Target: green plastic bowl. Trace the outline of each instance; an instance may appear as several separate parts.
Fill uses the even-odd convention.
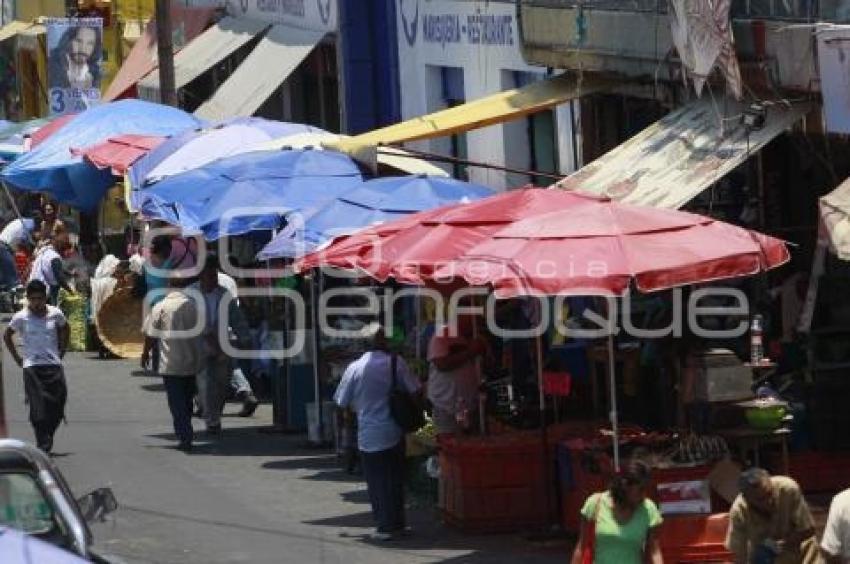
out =
[[[772,430],[777,428],[781,425],[786,414],[786,407],[781,405],[773,405],[775,406],[756,407],[748,408],[745,412],[746,419],[752,428],[763,430]]]

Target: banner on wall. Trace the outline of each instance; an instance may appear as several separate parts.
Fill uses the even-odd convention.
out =
[[[47,79],[50,111],[52,115],[80,112],[99,102],[102,75],[103,39],[103,18],[51,18],[46,21],[47,33],[48,67]]]

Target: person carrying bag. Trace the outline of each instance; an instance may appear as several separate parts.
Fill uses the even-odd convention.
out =
[[[662,522],[662,517],[654,502],[646,497],[645,492],[650,480],[649,466],[640,461],[630,461],[617,473],[607,491],[594,494],[589,497],[581,510],[582,524],[580,535],[570,564],[663,564],[663,559],[658,540],[658,529]]]

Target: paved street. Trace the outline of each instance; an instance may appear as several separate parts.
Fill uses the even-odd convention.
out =
[[[251,420],[234,417],[240,406],[231,403],[227,408],[224,439],[215,444],[202,440],[196,453],[188,455],[174,449],[165,397],[159,380],[136,371],[133,364],[121,361],[102,361],[89,354],[74,354],[68,356],[66,373],[69,385],[68,423],[60,428],[56,441],[57,461],[78,496],[99,486],[112,486],[121,506],[113,520],[93,527],[100,549],[128,563],[184,564],[318,562],[423,562],[564,562],[568,546],[561,542],[538,544],[517,535],[469,536],[442,527],[430,511],[414,513],[411,520],[416,532],[411,539],[389,545],[375,545],[365,540],[371,521],[364,483],[339,471],[332,453],[307,449],[301,436],[264,435],[256,430],[270,424],[271,408],[264,404]],[[4,352],[4,379],[11,436],[33,439],[26,416],[19,370]]]

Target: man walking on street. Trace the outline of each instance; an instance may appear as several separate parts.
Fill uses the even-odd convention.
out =
[[[235,300],[236,296],[219,284],[218,260],[215,255],[209,255],[201,273],[197,287],[203,296],[205,309],[204,350],[204,365],[197,378],[198,393],[208,433],[218,436],[221,432],[221,415],[231,379],[233,365],[223,348],[221,339],[229,339],[231,334],[244,339],[249,335],[247,324]],[[227,317],[220,320],[220,309],[223,301],[227,302]]]
[[[38,447],[48,454],[52,450],[54,435],[63,418],[67,395],[67,390],[62,363],[67,348],[70,331],[65,317],[59,309],[48,304],[48,289],[42,281],[34,280],[29,282],[26,289],[27,307],[14,315],[4,334],[4,341],[14,360],[23,370],[26,397],[30,407],[30,420],[34,430]],[[16,333],[20,335],[23,351],[23,357],[18,351],[12,339]]]
[[[147,370],[150,363],[154,343],[158,342],[159,373],[163,378],[169,407],[172,417],[174,430],[179,442],[178,449],[188,452],[192,449],[193,433],[191,422],[193,397],[196,389],[195,379],[202,366],[202,350],[201,333],[204,327],[198,327],[199,316],[197,302],[183,290],[186,280],[175,274],[169,280],[169,289],[165,297],[154,306],[145,323],[145,341],[141,362],[142,367]]]

